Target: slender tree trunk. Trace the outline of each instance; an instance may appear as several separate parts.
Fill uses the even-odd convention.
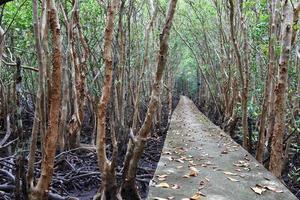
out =
[[[274,101],[275,109],[275,118],[274,131],[272,136],[271,149],[270,162],[269,169],[275,176],[280,177],[282,172],[283,166],[284,155],[283,146],[283,140],[285,132],[286,98],[286,92],[288,84],[288,64],[291,50],[293,42],[293,37],[295,34],[293,28],[294,22],[298,23],[298,13],[295,18],[295,13],[299,11],[300,7],[300,3],[297,4],[296,8],[293,7],[290,1],[284,1],[282,13],[283,18],[281,36],[282,36],[281,43],[281,52],[279,61],[278,78],[278,82],[275,89],[275,103]]]
[[[5,41],[5,37],[4,33],[5,33],[1,26],[0,27],[0,61],[2,58],[4,47]],[[0,67],[2,64],[2,62],[0,62]]]
[[[17,145],[16,169],[15,191],[15,198],[18,200],[22,199],[20,198],[25,195],[25,199],[27,199],[27,195],[26,197],[27,191],[26,187],[25,172],[24,164],[25,156],[24,149],[25,139],[23,131],[22,116],[21,118],[22,110],[21,102],[22,84],[22,78],[21,61],[19,57],[17,57],[16,66],[16,75],[15,86],[16,94],[15,92],[16,98],[16,105],[17,109],[16,118],[17,122],[16,129],[16,134],[19,138]],[[21,180],[25,184],[21,185]]]
[[[115,14],[118,9],[120,0],[112,0],[108,6],[106,24],[104,35],[104,42],[103,53],[105,69],[105,73],[103,85],[102,89],[102,93],[100,101],[98,105],[97,137],[96,144],[98,160],[98,163],[101,174],[102,181],[101,188],[97,194],[94,197],[95,200],[111,200],[120,199],[117,189],[116,181],[115,168],[116,148],[114,148],[112,161],[110,162],[107,157],[106,152],[106,116],[107,118],[106,110],[110,100],[112,84],[113,67],[112,48],[114,25]],[[116,146],[115,136],[111,132],[113,146]]]
[[[236,38],[235,31],[234,19],[235,7],[233,0],[229,0],[230,8],[230,32],[233,45],[235,54],[236,54],[237,64],[240,75],[241,82],[242,88],[242,117],[243,137],[243,147],[247,150],[249,150],[250,139],[249,135],[248,126],[247,106],[248,92],[248,80],[247,73],[248,69],[245,69],[249,66],[243,66],[242,61],[241,55]]]
[[[49,20],[50,28],[52,33],[53,53],[52,83],[50,92],[49,93],[49,107],[50,105],[49,114],[49,123],[45,137],[44,146],[44,152],[42,160],[41,169],[41,175],[36,186],[32,191],[31,199],[38,200],[43,199],[47,199],[48,194],[53,172],[54,161],[57,143],[58,133],[59,117],[61,98],[61,80],[62,58],[61,49],[62,49],[60,25],[55,0],[48,0],[48,6]]]
[[[44,35],[47,34],[46,28],[47,20],[47,4],[45,0],[42,3],[43,10],[42,11],[42,19],[43,20],[39,21],[38,12],[38,0],[33,0],[33,10],[35,42],[36,49],[39,68],[38,88],[36,98],[36,106],[34,116],[33,126],[31,136],[28,164],[27,179],[28,188],[29,192],[29,197],[32,189],[34,189],[33,181],[34,171],[35,155],[37,144],[38,132],[41,132],[40,135],[44,135],[44,130],[45,130],[43,126],[46,124],[45,111],[45,96],[45,77],[44,75],[46,67],[46,57],[42,42],[44,39]]]
[[[149,43],[151,30],[153,26],[156,16],[157,13],[155,9],[153,12],[152,10],[152,15],[147,27],[145,30],[145,39],[144,37],[145,45],[144,55],[143,62],[144,60],[143,66],[141,70],[140,76],[138,82],[136,91],[136,95],[134,103],[134,112],[133,119],[132,128],[135,134],[137,128],[138,122],[139,107],[140,95],[141,84],[144,77],[145,72],[144,71],[148,69],[149,65]]]
[[[128,166],[124,166],[125,179],[122,185],[122,195],[123,199],[132,199],[130,200],[140,199],[137,190],[135,183],[135,179],[138,165],[138,161],[139,161],[141,157],[148,137],[150,133],[150,128],[152,124],[155,113],[157,109],[158,103],[159,98],[162,85],[162,80],[163,74],[167,59],[168,49],[168,40],[170,33],[172,23],[176,8],[177,0],[169,0],[169,7],[165,24],[164,25],[163,30],[160,36],[160,46],[158,55],[157,68],[154,83],[152,89],[151,97],[146,116],[146,118],[143,124],[136,137],[133,136],[131,144],[128,148],[128,151],[125,160],[125,164],[128,164]]]
[[[270,7],[270,20],[269,41],[269,58],[268,73],[265,86],[263,103],[262,108],[260,120],[259,137],[257,146],[256,159],[261,163],[263,162],[263,158],[265,147],[265,137],[266,129],[267,115],[269,111],[270,95],[273,92],[272,87],[272,81],[275,70],[275,63],[276,65],[275,58],[276,60],[275,53],[276,31],[276,13],[275,11],[277,3],[277,0],[271,0]]]

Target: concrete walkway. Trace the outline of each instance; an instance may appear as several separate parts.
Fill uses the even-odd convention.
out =
[[[171,199],[180,200],[185,199],[200,200],[296,200],[297,198],[276,178],[261,165],[247,152],[220,129],[207,119],[187,97],[181,97],[180,101],[173,115],[163,151],[156,173],[151,185],[149,193],[149,200],[155,199],[160,200]]]

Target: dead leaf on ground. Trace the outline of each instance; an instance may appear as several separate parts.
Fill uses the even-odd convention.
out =
[[[178,163],[183,163],[185,162],[181,159],[177,159],[174,161],[180,162]]]
[[[190,176],[194,177],[198,176],[199,172],[195,167],[190,167],[189,177]]]
[[[220,153],[223,154],[228,154],[228,151],[226,150],[224,150]]]
[[[229,177],[226,178],[233,182],[239,182],[239,180]]]
[[[264,192],[266,191],[266,189],[262,187],[258,186],[254,186],[256,187],[251,187],[252,190],[256,193],[260,195]]]
[[[222,173],[226,174],[225,175],[237,176],[238,174],[226,171]]]
[[[190,199],[191,200],[200,200],[201,199],[201,195],[198,193],[194,194]]]
[[[185,178],[189,178],[191,176],[188,175],[184,175],[181,177]]]
[[[246,162],[242,160],[240,160],[236,163],[233,163],[234,166],[239,167],[249,167],[250,163]]]
[[[171,188],[174,189],[180,189],[180,186],[176,184],[172,184]]]
[[[169,156],[166,158],[170,161],[173,161],[174,160],[173,157]]]
[[[155,197],[154,196],[153,200],[169,200],[165,198]]]
[[[158,178],[165,178],[169,175],[166,174],[162,174],[164,175],[157,175]]]
[[[169,188],[170,187],[168,183],[164,182],[158,184],[154,187],[165,188]]]
[[[279,193],[283,193],[283,191],[273,186],[267,185],[263,187],[273,192]]]
[[[189,161],[189,165],[193,166],[197,166],[196,165],[193,160],[191,161]]]

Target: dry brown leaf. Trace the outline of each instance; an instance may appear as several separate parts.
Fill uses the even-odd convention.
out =
[[[191,161],[189,161],[189,165],[193,166],[197,166],[196,165],[193,160]]]
[[[158,184],[154,187],[165,188],[169,188],[170,187],[168,183],[164,182]]]
[[[166,158],[170,161],[171,161],[175,160],[170,156],[169,156]]]
[[[190,200],[200,200],[201,199],[201,195],[197,193],[191,197]]]
[[[194,177],[198,176],[199,172],[195,167],[190,167],[189,177],[190,176]]]
[[[173,184],[171,188],[174,189],[180,189],[180,186],[176,184]]]
[[[228,154],[228,152],[229,151],[225,150],[220,153],[222,154]]]
[[[169,200],[165,198],[155,197],[154,196],[153,200]]]
[[[237,174],[235,173],[224,171],[226,172],[222,172],[226,175],[237,176]]]
[[[187,175],[185,175],[181,177],[185,178],[189,178],[191,176]]]
[[[241,167],[249,167],[250,164],[249,163],[242,160],[239,160],[238,163],[233,163],[234,166]]]
[[[271,191],[278,193],[283,193],[283,191],[273,186],[265,186],[263,187]]]
[[[166,174],[162,174],[164,175],[157,175],[158,178],[165,178],[169,175]]]
[[[182,163],[183,163],[185,162],[181,159],[176,159],[175,161]]]
[[[233,182],[239,182],[239,180],[229,177],[226,178]]]
[[[165,151],[167,152],[163,152],[162,154],[166,155],[170,155],[173,154],[169,151]]]
[[[252,190],[256,193],[260,195],[265,191],[266,191],[266,189],[258,186],[254,187],[251,187]]]

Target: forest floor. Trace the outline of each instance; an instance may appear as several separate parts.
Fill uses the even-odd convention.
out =
[[[100,173],[98,169],[96,151],[95,147],[86,145],[69,151],[65,151],[57,155],[55,160],[54,171],[51,187],[51,193],[48,200],[67,199],[71,197],[76,197],[82,200],[91,200],[100,186],[101,182]],[[165,133],[157,131],[152,136],[147,143],[146,148],[141,160],[140,159],[137,175],[137,184],[139,188],[140,195],[144,198],[147,198],[148,189],[150,180],[153,178],[162,150],[165,137]],[[0,158],[0,200],[10,200],[15,199],[14,194],[14,177],[13,177],[16,161],[15,156],[8,156],[10,157]],[[122,175],[121,171],[122,167],[118,166],[117,169],[117,178],[120,179]],[[36,162],[36,166],[37,174],[40,174],[40,162]],[[36,157],[40,159],[40,152],[37,152]],[[25,162],[25,168],[27,168],[27,159]]]
[[[96,150],[94,145],[88,145],[92,142],[90,136],[93,129],[88,121],[91,116],[86,116],[86,119],[82,137],[83,144],[78,148],[58,153],[55,158],[54,171],[51,184],[49,200],[68,199],[71,197],[75,197],[81,200],[91,200],[101,185],[101,175],[98,168]],[[139,163],[137,175],[137,183],[141,197],[145,199],[148,195],[149,183],[153,177],[159,161],[163,147],[168,125],[168,114],[163,116],[161,127],[155,127],[147,143],[146,148]],[[6,154],[0,151],[0,200],[11,200],[15,199],[14,195],[15,183],[16,155],[14,154],[10,156],[1,156]],[[23,121],[26,126],[26,134],[30,136],[33,119],[26,115],[24,115]],[[40,168],[41,152],[36,150],[35,176],[38,177],[40,173]],[[122,176],[122,161],[124,155],[118,160],[119,164],[117,168],[117,179],[120,180]],[[109,145],[107,149],[109,159],[111,155],[111,148]],[[27,158],[28,152],[26,150],[25,169],[27,169]],[[175,108],[179,99],[175,98],[173,108]],[[162,108],[165,109],[167,105]]]
[[[178,105],[173,114],[170,126],[160,161],[153,181],[151,184],[149,195],[149,200],[186,199],[229,200],[246,200],[250,199],[273,200],[292,200],[297,199],[284,185],[260,164],[246,151],[219,128],[210,121],[201,113],[190,99],[182,96]]]

